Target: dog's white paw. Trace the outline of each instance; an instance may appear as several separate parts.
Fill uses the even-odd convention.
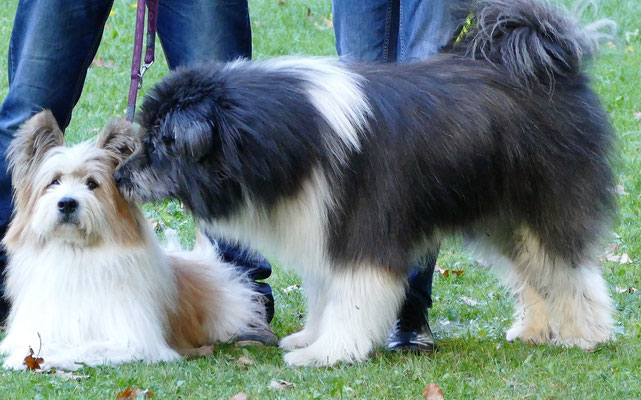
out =
[[[294,350],[284,355],[284,360],[288,365],[295,366],[302,366],[325,367],[332,366],[340,362],[351,363],[357,363],[367,359],[367,353],[360,353],[346,350],[346,347],[332,346],[328,346],[318,341],[305,348]]]
[[[517,323],[508,330],[506,334],[506,341],[514,341],[518,339],[530,344],[539,344],[552,343],[553,338],[553,334],[551,330],[548,326],[538,327],[528,327],[524,326],[520,323]]]
[[[308,348],[304,348],[302,349],[294,350],[284,355],[284,359],[285,363],[291,366],[311,366],[316,367],[331,366],[337,363],[337,360],[330,358],[330,356],[326,354],[321,354],[308,350]]]
[[[279,341],[279,347],[284,350],[289,351],[304,348],[312,344],[315,338],[313,336],[310,332],[304,329],[300,331],[285,337]]]
[[[21,355],[16,353],[12,353],[6,358],[3,363],[3,368],[10,370],[24,370],[28,367],[24,364],[25,355]]]

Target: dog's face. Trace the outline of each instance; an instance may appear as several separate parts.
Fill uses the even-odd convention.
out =
[[[120,196],[113,179],[113,172],[122,159],[133,151],[136,139],[132,125],[124,121],[116,120],[110,122],[97,139],[95,144],[88,142],[65,148],[62,133],[50,111],[43,111],[33,117],[20,128],[9,150],[9,160],[15,192],[16,209],[9,238],[31,233],[41,242],[59,241],[68,244],[86,246],[101,242],[108,237],[112,239],[131,229],[132,219],[128,203]]]
[[[194,88],[194,95],[182,93],[164,93],[162,82],[147,96],[143,105],[140,122],[143,128],[140,146],[132,156],[116,170],[115,179],[119,188],[125,197],[135,202],[145,202],[173,198],[181,200],[195,216],[224,214],[240,193],[239,184],[229,178],[237,163],[229,161],[230,156],[236,153],[238,146],[232,135],[220,136],[219,131],[233,129],[231,106],[214,94],[206,98],[199,94],[200,87]],[[196,103],[182,104],[190,97],[197,97]]]

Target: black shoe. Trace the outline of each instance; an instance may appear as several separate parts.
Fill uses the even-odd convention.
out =
[[[242,347],[251,346],[278,346],[278,338],[269,326],[268,324],[263,328],[259,328],[253,329],[251,333],[243,334],[236,336],[234,341],[237,345]]]
[[[396,351],[416,353],[431,353],[435,351],[437,347],[432,333],[428,323],[426,323],[420,330],[405,330],[400,320],[398,320],[388,338],[386,349],[392,351]]]

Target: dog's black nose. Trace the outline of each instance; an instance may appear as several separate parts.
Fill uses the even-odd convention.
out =
[[[68,198],[62,198],[57,204],[59,212],[65,215],[69,215],[73,213],[76,209],[78,205],[78,203],[75,199],[66,197]]]
[[[124,183],[125,179],[124,175],[121,171],[121,169],[119,169],[115,171],[114,176],[115,181],[117,186],[119,186]]]

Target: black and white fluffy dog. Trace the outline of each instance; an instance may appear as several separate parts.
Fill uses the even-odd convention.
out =
[[[609,161],[614,136],[604,110],[583,72],[584,61],[596,50],[595,26],[579,29],[575,20],[556,7],[530,0],[495,0],[479,2],[474,29],[459,51],[409,65],[349,65],[332,59],[290,58],[202,65],[175,71],[149,93],[143,105],[141,123],[144,128],[141,147],[116,173],[117,184],[126,196],[143,202],[170,197],[181,199],[205,228],[251,245],[301,273],[309,308],[305,329],[282,340],[286,362],[295,365],[323,365],[364,360],[375,345],[385,339],[403,298],[409,262],[434,247],[444,233],[462,232],[501,270],[517,299],[517,316],[506,338],[591,348],[609,339],[613,322],[611,301],[595,253],[614,212],[613,177]]]

